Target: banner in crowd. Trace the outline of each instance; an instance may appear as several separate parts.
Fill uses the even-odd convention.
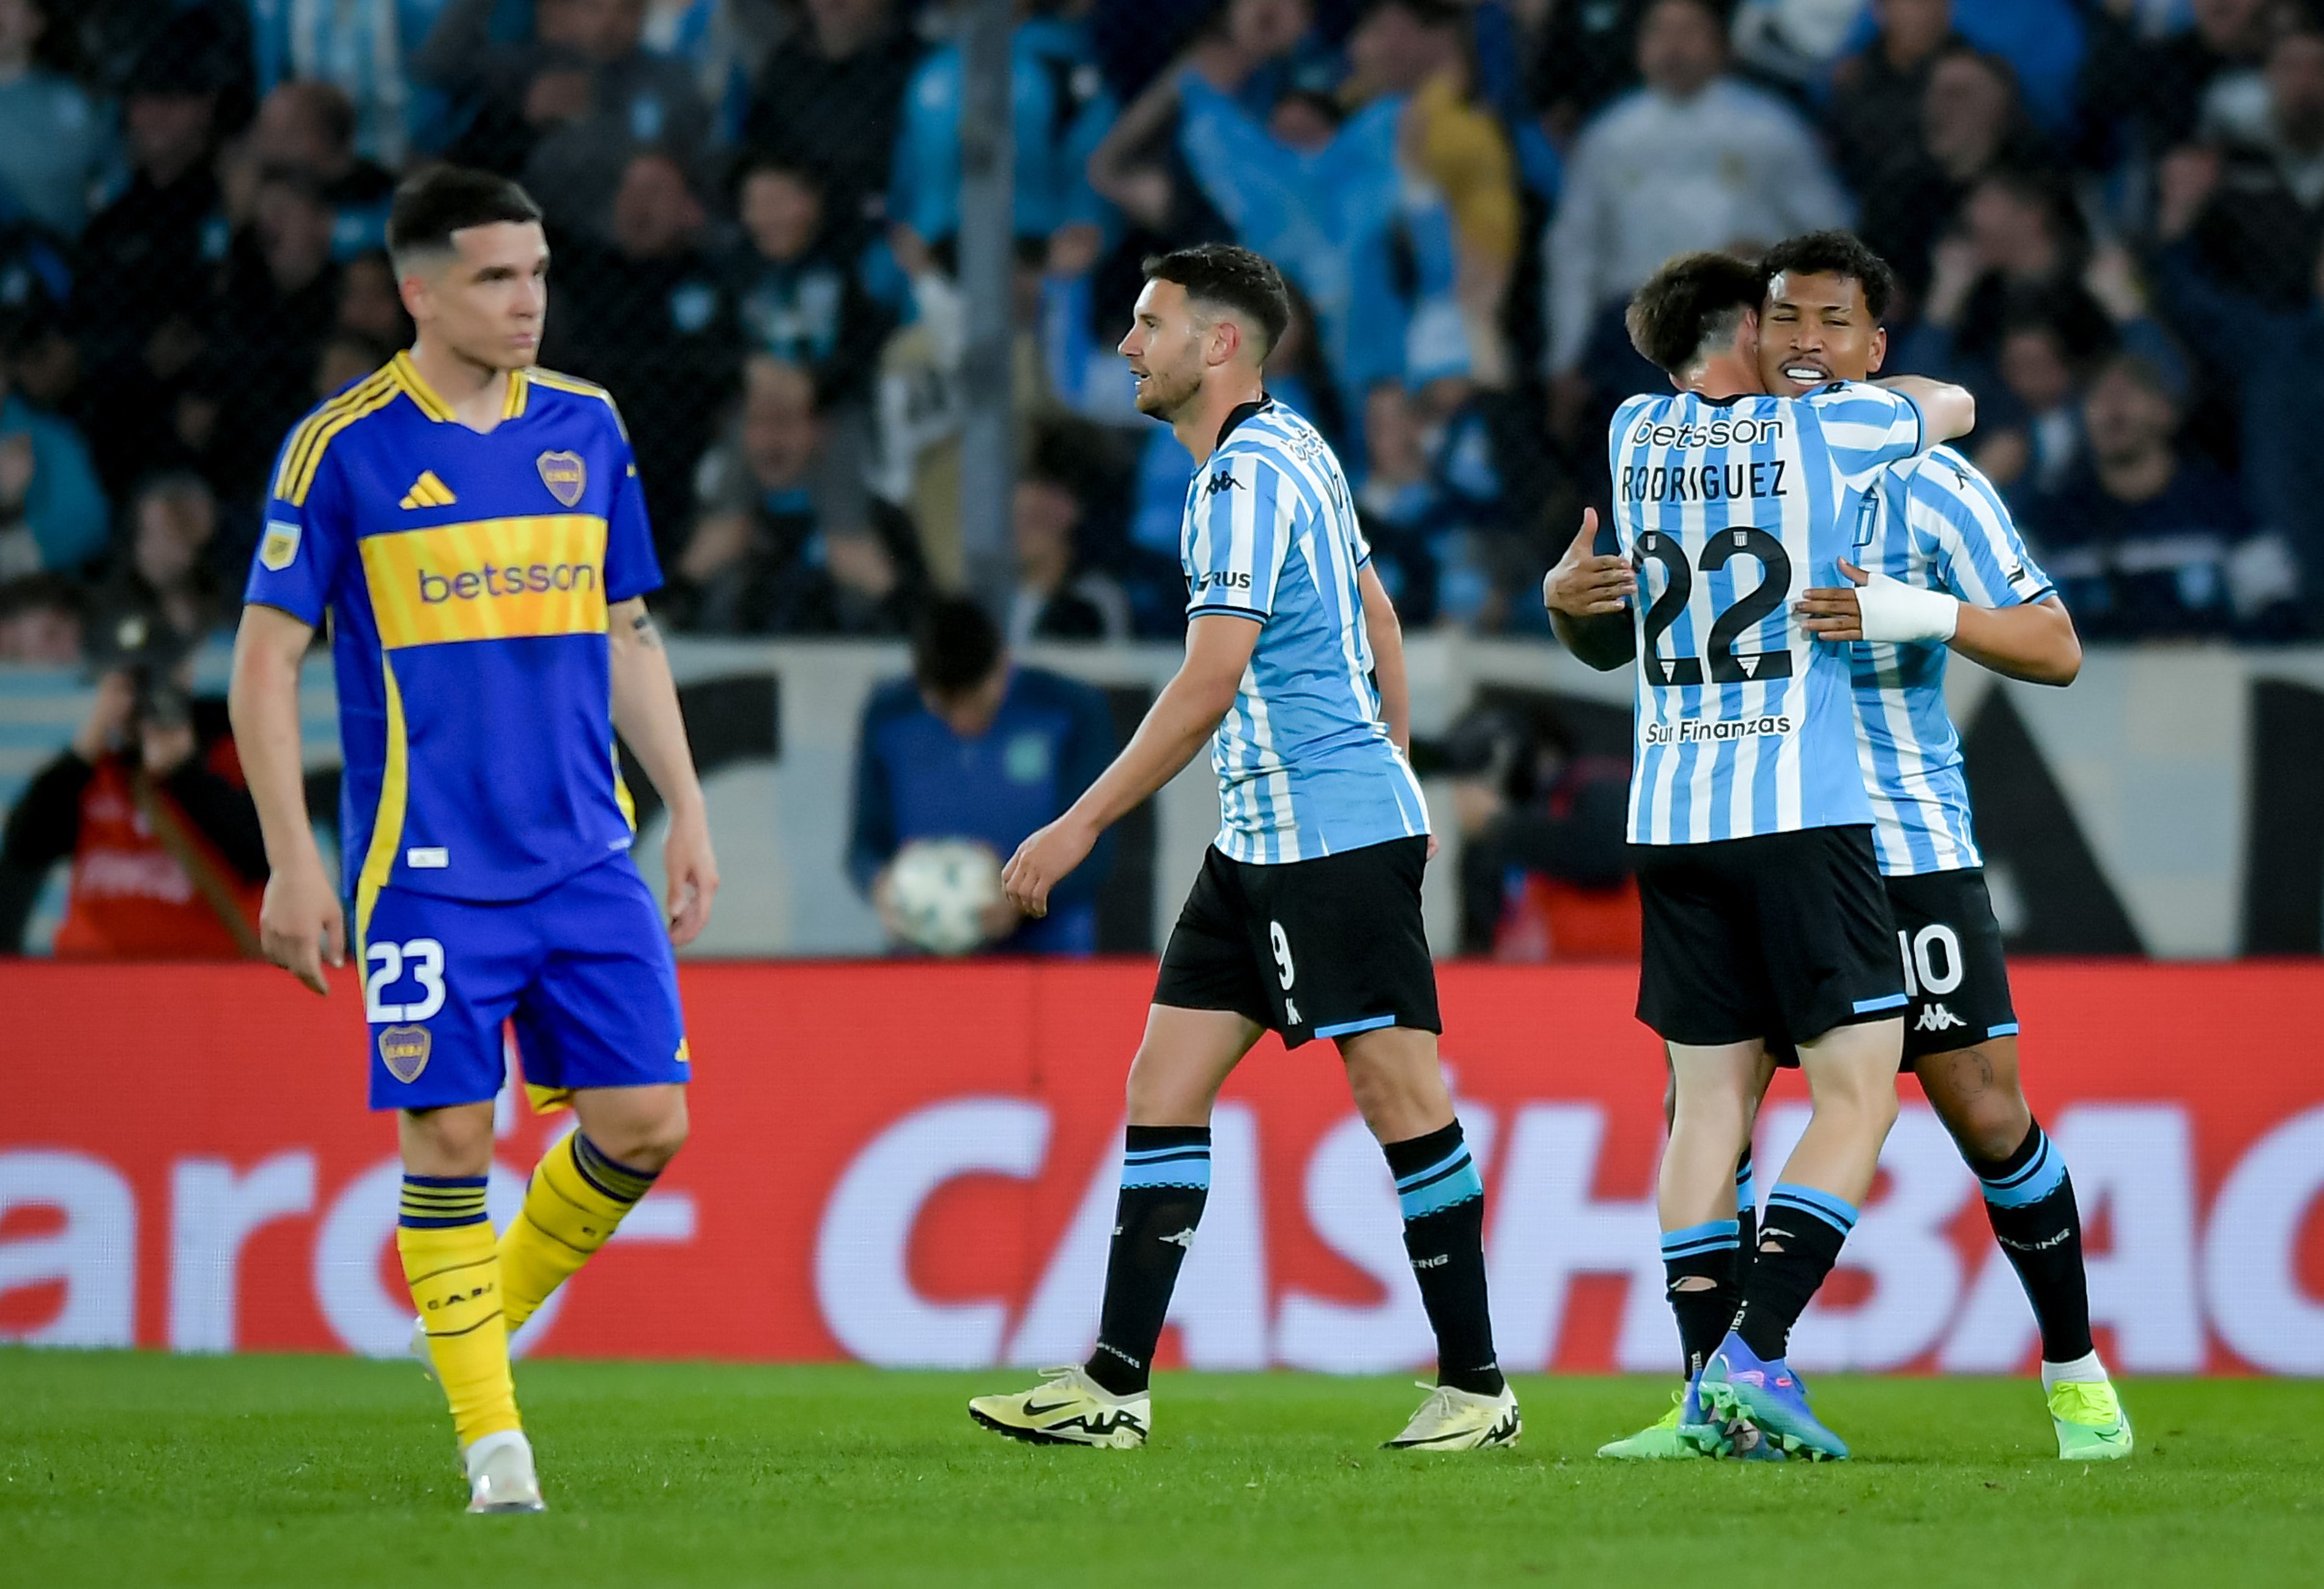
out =
[[[1076,1360],[1092,1340],[1114,1200],[1123,1078],[1152,983],[1148,965],[695,964],[683,972],[695,1073],[692,1141],[616,1240],[519,1338],[522,1350],[586,1356],[813,1360],[966,1367]],[[344,974],[327,1001],[261,967],[104,967],[17,963],[0,970],[9,1109],[0,1119],[0,1340],[181,1349],[402,1351],[410,1315],[392,1248],[398,1172],[391,1120],[365,1113],[361,988]],[[2324,1039],[2305,1015],[2324,1002],[2324,966],[2039,963],[2016,972],[2028,1094],[2072,1168],[2089,1238],[2093,1307],[2108,1362],[2128,1372],[2324,1372]],[[1489,1191],[1488,1255],[1502,1360],[1521,1371],[1667,1370],[1675,1364],[1651,1193],[1662,1129],[1659,1051],[1632,1017],[1633,973],[1458,965],[1443,972],[1446,1056]],[[1228,1087],[1216,1117],[1214,1188],[1180,1289],[1164,1359],[1213,1368],[1412,1369],[1433,1356],[1383,1161],[1353,1111],[1328,1042],[1287,1053],[1268,1038]],[[1993,1246],[1973,1182],[1911,1081],[1880,1179],[1836,1276],[1794,1339],[1803,1367],[2007,1372],[2034,1362],[2038,1342],[2015,1277]],[[493,1189],[496,1218],[512,1212],[530,1164],[570,1116],[534,1117],[504,1097]],[[1784,1077],[1763,1114],[1757,1152],[1763,1190],[1806,1117],[1796,1077]]]

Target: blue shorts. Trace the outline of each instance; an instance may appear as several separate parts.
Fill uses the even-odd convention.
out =
[[[660,908],[628,856],[618,855],[523,901],[491,902],[448,899],[390,887],[379,892],[364,936],[364,986],[371,1032],[370,1105],[374,1109],[424,1109],[491,1100],[505,1080],[503,1023],[512,1023],[524,1078],[535,1089],[600,1088],[687,1082],[689,1071],[673,955]]]

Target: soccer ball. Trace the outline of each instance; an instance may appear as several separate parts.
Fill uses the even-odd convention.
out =
[[[907,940],[919,948],[942,956],[963,956],[984,942],[980,915],[1002,898],[1000,861],[991,848],[972,839],[918,839],[901,847],[892,863],[888,883],[890,907]]]

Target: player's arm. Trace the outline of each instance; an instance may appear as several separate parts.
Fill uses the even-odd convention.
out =
[[[2069,612],[2054,594],[2034,603],[2001,608],[1985,608],[1941,590],[1925,589],[1886,576],[1872,575],[1843,560],[1840,567],[1852,587],[1810,588],[1794,605],[1804,631],[1834,644],[1867,641],[1903,643],[1941,643],[1997,673],[2031,682],[2064,687],[2075,680],[2081,662],[2081,648]]]
[[[1976,412],[1975,399],[1966,388],[1922,376],[1902,375],[1883,379],[1876,384],[1910,399],[1920,411],[1925,432],[1923,448],[1968,434],[1975,427]]]
[[[1600,671],[1612,671],[1628,666],[1636,655],[1636,632],[1628,604],[1636,592],[1636,572],[1626,557],[1595,552],[1599,522],[1594,509],[1585,509],[1578,535],[1544,579],[1543,598],[1557,639],[1580,660]]]
[[[1373,565],[1368,561],[1359,572],[1359,585],[1366,631],[1374,659],[1374,681],[1380,698],[1382,717],[1397,749],[1408,752],[1410,743],[1409,686],[1400,621]]]
[[[641,596],[612,604],[608,614],[613,724],[646,771],[669,814],[663,856],[668,885],[664,906],[673,943],[690,944],[706,924],[720,881],[707,825],[706,803],[693,762],[673,679],[661,640]]]
[[[1259,615],[1196,614],[1189,624],[1186,654],[1178,671],[1164,688],[1127,746],[1065,814],[1027,838],[1003,871],[1003,886],[1010,901],[1029,916],[1046,915],[1050,890],[1086,857],[1101,833],[1169,782],[1208,741],[1234,701],[1260,633]]]
[[[273,606],[253,603],[244,608],[235,642],[228,706],[240,762],[259,818],[269,873],[260,916],[261,947],[270,961],[289,970],[319,994],[329,991],[320,965],[341,966],[346,957],[343,907],[316,845],[307,809],[298,693],[300,667],[315,630],[300,618]]]

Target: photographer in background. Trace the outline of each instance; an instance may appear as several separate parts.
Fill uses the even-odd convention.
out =
[[[914,840],[966,838],[1005,858],[1029,835],[1064,813],[1107,766],[1118,750],[1107,702],[1097,689],[1044,670],[1013,666],[996,624],[974,602],[955,596],[933,603],[913,634],[913,677],[880,686],[867,704],[860,735],[849,869],[857,885],[879,910],[891,940],[908,941],[889,897],[890,867],[899,851]],[[982,921],[987,951],[1086,956],[1096,952],[1097,892],[1111,867],[1110,835],[1053,897],[1046,918],[1022,919],[1014,906],[997,897]]]
[[[53,945],[57,956],[84,958],[213,959],[258,957],[257,912],[267,868],[257,819],[219,704],[192,702],[183,686],[182,649],[138,617],[97,638],[110,651],[90,710],[69,748],[36,774],[0,834],[0,954],[22,954],[26,924],[51,865],[69,857],[72,875],[67,911]]]

